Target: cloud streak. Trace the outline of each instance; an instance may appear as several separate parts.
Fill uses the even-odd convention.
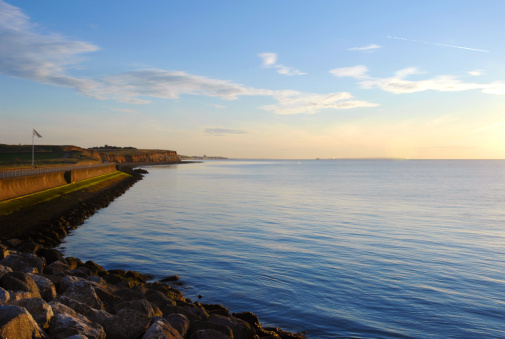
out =
[[[261,53],[257,55],[263,60],[263,62],[262,67],[267,68],[275,68],[277,69],[277,73],[284,75],[290,76],[297,75],[302,75],[307,74],[298,70],[292,67],[286,66],[281,64],[277,64],[277,53],[265,52],[265,53]]]
[[[374,78],[368,75],[368,69],[362,65],[353,67],[332,69],[330,72],[336,76],[341,77],[353,77],[360,80],[359,83],[362,89],[367,89],[378,88],[391,93],[397,94],[412,93],[430,90],[445,92],[454,92],[472,90],[481,90],[483,93],[501,95],[505,94],[505,84],[500,82],[495,82],[488,84],[484,84],[469,82],[465,82],[453,76],[447,75],[442,75],[422,80],[408,80],[407,77],[425,73],[414,67],[402,69],[396,72],[392,77],[384,78]]]
[[[350,50],[356,50],[361,51],[377,49],[382,48],[380,45],[375,44],[371,44],[366,46],[360,47],[354,47],[347,49]]]
[[[438,43],[422,41],[392,36],[387,36],[387,38],[407,41],[419,43],[428,44],[446,47],[461,49],[475,51],[488,53],[491,51],[487,50],[479,49],[461,46],[453,45]]]

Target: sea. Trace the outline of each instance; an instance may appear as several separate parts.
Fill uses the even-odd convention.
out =
[[[225,305],[232,312],[251,311],[259,317],[262,326],[273,326],[294,332],[306,331],[308,338],[505,338],[505,160],[372,160],[212,160],[196,163],[146,167],[148,174],[108,207],[101,210],[66,237],[60,248],[66,256],[95,261],[107,269],[118,268],[150,274],[155,281],[174,274],[180,277],[177,287],[187,298],[204,303]]]

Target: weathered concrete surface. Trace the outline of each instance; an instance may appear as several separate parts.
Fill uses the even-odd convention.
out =
[[[103,175],[111,173],[116,172],[116,167],[114,163],[109,166],[93,167],[83,169],[71,170],[70,173],[70,181],[71,183]]]
[[[0,180],[0,201],[44,190],[45,189],[53,188],[67,184],[65,177],[65,172],[56,172],[54,173],[50,173],[4,179]]]

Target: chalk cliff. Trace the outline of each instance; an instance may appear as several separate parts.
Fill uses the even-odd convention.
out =
[[[128,154],[123,153],[125,152],[120,152],[120,154],[109,152],[102,152],[94,150],[83,150],[83,154],[89,157],[102,161],[121,163],[177,163],[181,162],[181,161],[176,151],[156,150],[136,150]]]

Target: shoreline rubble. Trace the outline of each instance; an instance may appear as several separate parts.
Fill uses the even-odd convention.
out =
[[[250,312],[231,313],[225,306],[202,303],[185,298],[181,292],[164,282],[149,282],[150,277],[139,272],[116,269],[106,270],[94,261],[83,262],[77,258],[67,257],[53,247],[58,245],[68,232],[83,223],[85,219],[101,208],[108,206],[111,201],[122,194],[137,181],[142,179],[141,171],[133,170],[131,179],[81,203],[79,207],[34,229],[22,239],[9,239],[0,244],[0,337],[5,338],[65,338],[80,339],[84,338],[201,339],[213,338],[264,339],[297,339],[306,338],[304,333],[293,334],[274,327],[262,327],[257,316]]]

